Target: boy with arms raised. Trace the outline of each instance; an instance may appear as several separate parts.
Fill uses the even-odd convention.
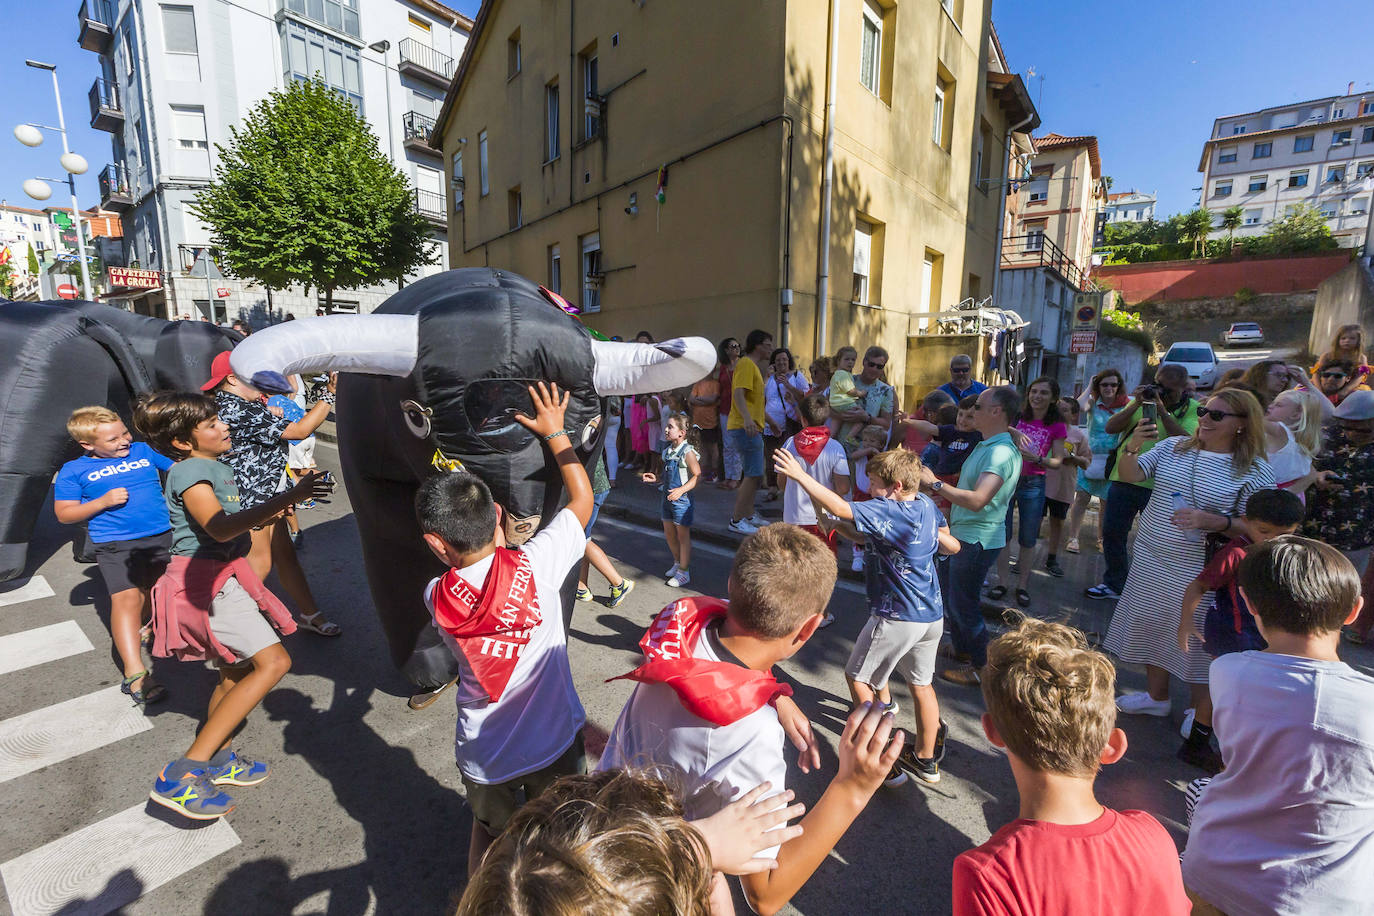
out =
[[[1097,913],[1186,916],[1191,909],[1181,879],[1176,848],[1164,827],[1143,811],[1114,811],[1098,803],[1092,790],[1099,766],[1120,761],[1127,748],[1125,732],[1115,727],[1114,668],[1107,656],[1088,648],[1082,633],[1064,625],[1031,619],[990,643],[980,683],[987,710],[981,721],[989,742],[1005,751],[1021,798],[1019,817],[996,832],[986,843],[957,857],[953,869],[953,908],[956,916]]]
[[[436,625],[458,661],[456,758],[473,818],[467,872],[474,875],[489,844],[499,835],[522,802],[539,794],[561,776],[586,771],[581,731],[586,718],[571,678],[559,590],[566,575],[583,557],[593,502],[590,482],[563,427],[568,395],[542,381],[529,389],[536,409],[534,418],[516,414],[516,420],[545,441],[559,466],[570,501],[545,528],[517,550],[504,547],[499,509],[481,479],[463,472],[439,474],[426,480],[415,494],[417,519],[427,546],[450,570],[430,583],[425,595]]]
[[[647,662],[625,677],[639,682],[611,732],[598,769],[659,765],[680,773],[686,817],[694,819],[712,815],[736,796],[766,781],[778,792],[786,783],[783,716],[796,713],[787,687],[774,680],[773,665],[794,655],[817,630],[837,577],[834,556],[818,538],[793,525],[778,522],[746,538],[737,552],[729,581],[729,602],[703,598],[681,599],[663,609],[641,641]],[[892,717],[873,706],[861,706],[850,715],[839,744],[839,772],[801,823],[803,834],[759,855],[776,860],[777,868],[741,877],[749,904],[762,915],[778,912],[813,873],[867,803],[897,759],[903,742],[900,734],[891,739]],[[728,887],[717,873],[713,893],[713,912],[733,913]]]

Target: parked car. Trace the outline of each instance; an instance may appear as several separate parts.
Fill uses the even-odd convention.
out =
[[[1171,345],[1161,362],[1165,364],[1171,363],[1178,364],[1186,369],[1196,389],[1211,389],[1215,383],[1217,375],[1217,358],[1211,345],[1205,342],[1195,341],[1193,342],[1177,342]]]
[[[1264,342],[1263,332],[1259,324],[1254,322],[1236,322],[1231,324],[1227,331],[1223,333],[1221,341],[1223,347],[1255,346],[1261,346]]]

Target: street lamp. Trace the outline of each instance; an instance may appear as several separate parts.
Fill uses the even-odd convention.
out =
[[[389,67],[387,61],[387,53],[391,46],[391,41],[384,39],[367,45],[369,49],[382,55],[382,61],[387,117],[386,130],[390,160],[395,164],[394,137],[393,139],[394,127],[392,116],[389,73]]]
[[[52,77],[59,124],[56,128],[30,123],[20,124],[14,128],[14,136],[22,144],[29,147],[38,147],[43,141],[41,130],[51,130],[61,134],[63,153],[59,162],[67,174],[66,180],[70,193],[71,209],[76,231],[81,276],[86,295],[94,298],[94,289],[89,278],[86,250],[80,212],[77,200],[74,176],[84,174],[88,169],[88,164],[84,157],[69,150],[55,65],[32,60],[25,60],[26,66],[50,72]],[[63,179],[43,178],[31,178],[23,182],[23,191],[35,200],[43,201],[51,197],[52,190],[48,182],[59,182]]]

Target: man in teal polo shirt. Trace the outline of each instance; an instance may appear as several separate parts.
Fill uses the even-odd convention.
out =
[[[960,541],[960,550],[941,566],[946,591],[950,633],[954,652],[964,665],[941,672],[944,680],[967,686],[978,685],[989,639],[980,606],[981,585],[1006,543],[1008,508],[1020,477],[1022,457],[1008,430],[1019,420],[1021,397],[1013,386],[998,386],[979,393],[973,423],[984,438],[965,459],[957,487],[943,484],[929,468],[923,468],[923,485],[932,492],[940,494],[952,504],[950,531]]]

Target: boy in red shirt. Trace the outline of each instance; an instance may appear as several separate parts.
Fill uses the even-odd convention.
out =
[[[1128,746],[1124,732],[1115,727],[1114,667],[1105,655],[1088,648],[1082,633],[1066,626],[1032,619],[990,643],[980,681],[987,709],[981,720],[990,743],[1005,750],[1020,796],[1020,817],[999,830],[986,843],[957,857],[953,870],[953,910],[956,915],[1013,914],[1111,913],[1115,916],[1188,916],[1192,908],[1183,887],[1177,849],[1165,829],[1148,813],[1131,810],[1118,812],[1100,805],[1092,788],[1099,766],[1117,762]]]

